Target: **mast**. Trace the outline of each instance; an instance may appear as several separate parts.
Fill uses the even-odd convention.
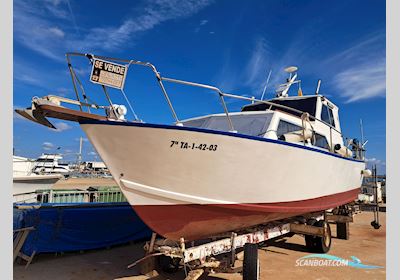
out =
[[[363,127],[363,123],[361,118],[360,121],[360,125],[361,139],[363,145],[364,143],[364,138]]]
[[[80,137],[79,142],[79,151],[77,155],[77,167],[79,168],[82,161],[82,151],[83,139],[84,138]]]
[[[265,99],[264,98],[265,93],[269,82],[272,71],[272,68],[269,72],[265,86],[263,90],[262,97],[261,95],[261,100]]]
[[[369,141],[364,142],[364,138],[363,125],[362,119],[360,117],[360,124],[361,140],[361,155],[360,155],[363,160],[365,157],[365,150],[364,148],[365,144]]]
[[[321,83],[321,79],[318,79],[317,86],[315,93],[317,95],[319,95],[319,92]]]

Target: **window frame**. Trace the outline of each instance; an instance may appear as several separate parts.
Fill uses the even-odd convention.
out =
[[[333,110],[330,106],[326,104],[322,104],[321,111],[321,121],[322,121],[329,126],[335,129],[336,129],[336,123],[334,117]],[[324,110],[326,107],[326,112],[328,119],[328,123],[324,117]]]
[[[279,118],[277,123],[276,130],[276,134],[278,140],[282,135],[283,135],[287,133],[290,133],[296,131],[304,129],[299,125],[285,119]],[[288,131],[280,135],[278,134],[279,126],[282,123],[280,122],[284,122],[290,125],[292,125],[297,127],[300,129],[296,130]]]
[[[314,132],[314,134],[312,138],[311,139],[311,145],[315,147],[325,149],[329,151],[330,151],[330,147],[329,142],[326,136],[316,132]],[[326,147],[324,147],[317,145],[316,144],[317,139],[316,138],[317,136],[322,138],[325,139],[326,145]],[[315,143],[314,141],[315,138]]]

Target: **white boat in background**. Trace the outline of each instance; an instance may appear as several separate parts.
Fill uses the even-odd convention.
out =
[[[33,172],[37,161],[28,158],[17,156],[13,156],[13,195],[17,195],[25,193],[32,193],[39,189],[51,189],[55,183],[63,177],[61,174],[37,174]]]
[[[289,79],[278,88],[276,98],[269,100],[262,100],[226,93],[213,86],[162,77],[153,64],[132,60],[123,60],[73,53],[66,56],[71,66],[70,56],[85,56],[93,63],[108,60],[148,67],[153,71],[175,119],[175,124],[165,125],[146,123],[138,120],[130,121],[125,120],[126,107],[112,103],[104,86],[105,94],[111,106],[101,106],[80,101],[70,100],[62,97],[48,96],[33,99],[31,108],[16,111],[21,115],[46,126],[54,127],[45,117],[50,117],[78,122],[105,163],[127,199],[144,222],[157,233],[173,240],[192,240],[241,229],[279,219],[332,208],[354,201],[358,195],[365,170],[364,153],[364,143],[359,143],[355,138],[344,142],[339,119],[338,107],[327,98],[319,93],[319,82],[315,94],[303,96],[295,67],[287,68]],[[224,112],[185,120],[179,120],[162,82],[171,82],[215,91],[219,96]],[[229,112],[224,98],[233,98],[250,101],[238,112]],[[106,116],[83,112],[82,106],[106,110]],[[299,96],[288,96],[291,85],[299,85]],[[79,105],[80,111],[61,106],[61,102]],[[74,84],[80,82],[70,65],[71,74]],[[113,76],[106,72],[108,79]]]
[[[60,160],[64,159],[63,158],[60,154],[49,154],[43,153],[37,160],[36,158],[34,169],[33,167],[33,172],[37,174],[58,174],[67,175],[71,173],[71,169],[67,163],[60,163]]]

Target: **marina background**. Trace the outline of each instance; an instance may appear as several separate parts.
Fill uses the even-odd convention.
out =
[[[389,168],[391,172],[387,172],[392,174],[391,179],[393,180],[395,173],[393,173],[394,164],[393,166],[394,160],[399,160],[395,158],[395,155],[398,155],[398,150],[397,148],[397,153],[393,146],[395,139],[399,137],[394,134],[395,133],[394,130],[390,130],[389,128],[391,127],[395,127],[393,125],[393,120],[397,119],[393,117],[393,113],[395,112],[393,109],[393,105],[398,103],[394,102],[393,103],[394,97],[393,93],[390,99],[393,102],[389,103],[388,104],[388,108],[390,107],[389,105],[392,104],[391,109],[391,115],[388,115],[388,123],[390,119],[391,119],[392,126],[391,126],[388,124],[388,134],[394,137],[389,137],[388,144],[391,148],[390,150],[393,154],[392,156],[388,155],[388,160],[391,164],[390,163],[391,168]],[[370,157],[371,161],[375,161],[375,162],[379,161],[385,163],[383,159],[384,158],[374,157],[378,155],[374,154],[372,155],[374,156]],[[389,85],[390,83],[391,89],[393,89],[393,83],[397,82],[398,85],[398,81],[393,77],[393,78],[388,80]],[[35,149],[33,153],[31,153],[31,156],[34,157],[38,156],[41,153],[37,150],[39,149]],[[397,217],[393,215],[390,215],[391,220],[390,221],[392,222],[391,225],[394,225],[394,219],[397,219]],[[397,259],[393,256],[394,257],[388,258],[388,267],[389,265],[389,264]],[[384,137],[385,133],[383,131],[382,135],[380,132],[377,136],[378,137]],[[397,9],[393,8],[394,4],[392,4],[392,9],[388,8],[388,11],[394,11]],[[29,130],[30,129],[35,130],[40,126],[36,126],[33,128],[24,128]],[[372,108],[368,111],[372,114],[374,112],[374,108]],[[36,142],[39,144],[40,147],[40,144],[45,143],[40,140]],[[9,116],[10,121],[8,127],[12,126],[11,125],[11,115]],[[389,248],[388,249],[397,247],[394,244],[393,246],[389,246]],[[382,126],[383,125],[379,124],[375,127],[381,128]],[[70,145],[72,149],[76,147],[75,143],[74,145]],[[392,75],[391,73],[392,77],[394,73],[399,73],[395,71],[392,71]],[[61,64],[60,63],[60,68],[64,68],[65,67]],[[395,53],[393,51],[393,49],[395,48],[391,47],[392,51],[391,54]],[[14,117],[14,122],[18,121],[20,120],[16,120],[15,115]],[[65,75],[65,80],[66,80],[70,77],[66,76]],[[392,68],[389,69],[393,69],[393,62],[391,62]],[[45,92],[43,88],[41,89],[43,93]],[[392,145],[389,145],[389,144],[390,140],[392,143]],[[355,124],[357,125],[357,120],[355,120]],[[393,196],[395,190],[395,188],[392,193]],[[2,176],[2,178],[6,178],[6,176]],[[390,228],[389,218],[388,221],[389,226]],[[4,271],[3,269],[4,274],[6,273],[5,269]],[[27,133],[23,135],[30,135]],[[66,147],[66,145],[61,145],[64,147]],[[57,135],[57,136],[62,134],[54,134]],[[393,276],[392,278],[388,278],[390,279],[394,279]],[[74,139],[78,139],[78,137],[74,138]],[[48,151],[44,149],[43,149],[43,151]],[[57,142],[60,141],[62,140],[57,140]],[[71,135],[71,137],[69,138],[73,139]],[[384,101],[381,103],[384,104]],[[8,111],[11,112],[11,109]],[[393,266],[389,267],[392,268],[393,268]],[[23,128],[19,128],[17,129],[21,129]],[[6,211],[3,212],[3,213],[4,214]],[[43,131],[40,132],[44,132],[44,129]],[[390,33],[393,34],[393,33],[394,32]],[[398,67],[398,65],[395,66]],[[12,103],[10,102],[9,102],[10,104]],[[384,115],[384,114],[385,113],[381,114]],[[11,132],[11,130],[8,131]],[[170,69],[172,68],[167,68]],[[362,102],[361,105],[363,104]],[[395,241],[394,239],[393,242]],[[389,243],[392,244],[394,243]],[[393,249],[392,252],[393,254]],[[7,269],[10,270],[12,269]]]

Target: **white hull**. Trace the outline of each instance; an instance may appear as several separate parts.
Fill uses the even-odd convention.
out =
[[[316,198],[353,190],[360,187],[362,180],[361,172],[365,167],[365,163],[303,148],[304,146],[276,141],[259,141],[242,137],[234,137],[217,133],[207,133],[174,127],[138,125],[120,125],[108,123],[109,124],[81,124],[82,128],[110,170],[114,178],[124,192],[129,202],[134,205],[213,204],[264,203],[289,202]],[[192,143],[218,146],[216,151],[180,148],[181,141]],[[171,141],[179,141],[178,145],[171,147]]]

